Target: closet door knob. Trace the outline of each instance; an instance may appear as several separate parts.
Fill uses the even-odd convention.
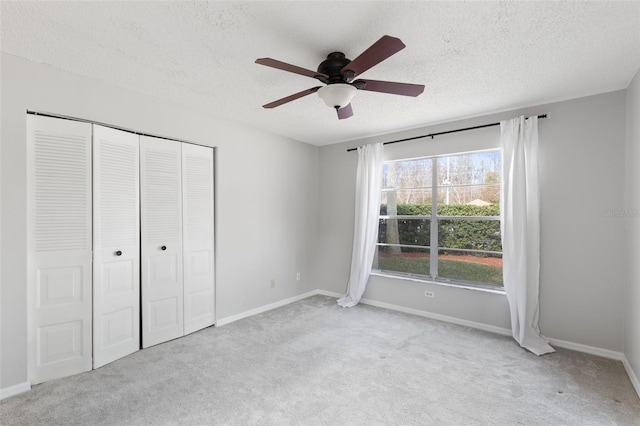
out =
[[[121,256],[122,255],[122,251],[119,250],[115,252],[116,257],[117,256]]]
[[[161,248],[161,250],[165,251],[167,248],[167,247],[163,245]]]

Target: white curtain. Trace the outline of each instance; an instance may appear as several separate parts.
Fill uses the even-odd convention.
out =
[[[380,203],[380,197],[382,181],[383,155],[383,143],[364,145],[358,149],[358,161],[356,183],[355,219],[353,245],[350,274],[346,294],[336,301],[343,307],[351,307],[358,304],[365,290],[369,278],[376,249]]]
[[[503,157],[503,178],[501,198],[501,216],[503,252],[503,269],[504,285],[510,309],[512,332],[514,338],[521,346],[537,355],[555,352],[540,333],[538,324],[539,316],[539,297],[540,237],[538,163],[538,117],[520,117],[501,122],[501,145]]]

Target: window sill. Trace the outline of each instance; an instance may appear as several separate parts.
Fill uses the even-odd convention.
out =
[[[469,285],[467,285],[460,283],[436,281],[418,277],[416,276],[412,276],[396,274],[380,271],[373,270],[370,275],[409,281],[432,284],[441,286],[458,288],[462,289],[497,294],[506,295],[504,289],[492,288]]]

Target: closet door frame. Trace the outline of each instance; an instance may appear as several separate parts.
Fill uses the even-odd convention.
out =
[[[42,116],[28,112],[27,117],[27,326],[29,380],[34,384],[91,370],[135,351],[141,346],[145,348],[215,324],[214,181],[214,148],[149,136],[139,136],[132,132],[103,126],[83,120],[66,117]],[[104,349],[97,340],[104,331],[104,323],[95,316],[101,313],[95,298],[101,285],[94,289],[96,274],[100,273],[96,258],[116,256],[124,260],[118,252],[129,253],[131,249],[121,250],[94,244],[98,239],[93,217],[99,197],[93,192],[94,138],[95,129],[129,134],[138,139],[138,173],[137,202],[139,210],[137,225],[137,262],[133,259],[131,277],[138,277],[137,302],[130,303],[125,309],[139,309],[130,318],[137,318],[138,329],[133,329],[130,338],[123,333],[118,336],[128,341],[128,348],[114,351],[103,359],[99,353]],[[55,178],[43,183],[43,170],[57,171],[56,161],[64,162],[69,158],[84,171],[71,177],[62,175],[62,182],[72,182],[81,174],[83,203],[82,219],[84,246],[66,253],[58,247],[48,251],[38,245],[38,231],[47,220],[53,225],[49,243],[67,244],[64,226],[54,223],[61,216],[54,211],[72,211],[54,203],[52,213],[42,216],[42,201],[35,198],[45,185],[54,185]],[[143,202],[144,185],[149,177],[143,166],[151,150],[169,146],[174,153],[180,205],[176,223],[177,234],[165,244],[149,236],[141,223],[152,204]],[[181,151],[204,154],[212,164],[210,170],[199,175],[207,178],[205,185],[211,188],[210,200],[207,220],[211,226],[205,229],[206,238],[192,238],[196,233],[193,223],[185,214],[193,205],[185,206],[184,192],[189,190],[186,156]],[[37,151],[47,144],[36,147],[35,134],[42,127],[60,135],[52,138],[75,140],[74,148],[62,147],[63,153],[49,152],[36,158]],[[174,277],[172,290],[163,293],[163,279],[168,274]],[[34,175],[36,164],[44,158],[48,158],[38,176]],[[189,229],[193,230],[189,238],[182,234]],[[49,200],[55,198],[55,190],[49,194]],[[173,323],[166,321],[168,310]],[[173,307],[165,302],[174,298]],[[94,327],[102,329],[99,334]]]

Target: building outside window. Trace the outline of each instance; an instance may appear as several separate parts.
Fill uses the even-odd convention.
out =
[[[408,276],[426,280],[473,287],[502,288],[502,252],[500,228],[500,208],[501,154],[500,150],[485,151],[443,156],[389,161],[384,163],[377,253],[374,262],[373,269],[385,274]]]

